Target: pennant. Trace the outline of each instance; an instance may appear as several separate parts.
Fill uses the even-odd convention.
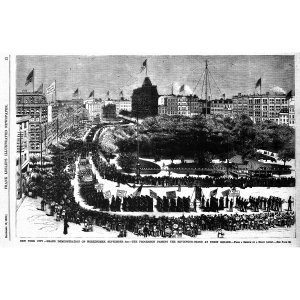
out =
[[[33,81],[34,77],[34,68],[28,75],[26,79],[25,86],[26,86]]]
[[[43,83],[42,83],[37,90],[36,93],[43,93]]]
[[[77,88],[72,95],[74,96],[72,97],[77,97],[79,92],[78,88]]]
[[[255,88],[260,87],[261,87],[261,77],[257,82],[255,86]]]
[[[212,190],[210,193],[210,197],[215,197],[217,193],[217,190],[219,189],[214,189],[216,190]]]
[[[56,90],[56,83],[55,81],[53,82],[47,87],[46,91],[46,95],[50,95],[54,93]]]
[[[149,192],[150,190],[150,197],[154,198],[155,199],[159,198],[158,197],[157,193],[156,193],[150,189]]]
[[[123,97],[123,91],[120,92],[120,97]]]
[[[140,73],[146,69],[147,67],[147,59],[143,62]]]
[[[88,98],[94,97],[94,89],[92,92],[91,91]]]
[[[138,188],[132,195],[134,197],[139,197],[141,195],[141,191],[143,186],[143,184],[139,187]]]
[[[180,88],[179,92],[184,92],[185,89],[185,85],[182,85]]]
[[[106,94],[107,96],[108,98],[110,94],[110,93],[108,90]]]
[[[292,98],[292,90],[289,92],[288,93],[286,96],[286,100],[288,100]]]

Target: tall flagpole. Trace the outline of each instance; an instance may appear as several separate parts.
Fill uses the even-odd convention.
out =
[[[34,69],[33,67],[33,77],[32,81],[33,85],[33,94],[34,92],[34,78],[35,74]]]
[[[260,88],[260,95],[262,95],[262,91],[261,93],[262,89],[262,79],[261,77]]]
[[[56,81],[55,79],[55,104],[57,102],[57,98],[56,97],[57,97],[56,90]]]

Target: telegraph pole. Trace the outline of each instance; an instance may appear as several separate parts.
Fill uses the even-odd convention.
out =
[[[140,173],[140,167],[139,158],[140,154],[139,137],[139,99],[137,99],[137,112],[136,116],[137,126],[137,161],[136,170],[137,176],[139,179]]]

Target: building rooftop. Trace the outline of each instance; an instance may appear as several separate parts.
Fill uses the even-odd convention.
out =
[[[145,77],[144,81],[142,85],[142,87],[151,87],[152,85],[152,83],[149,77]]]
[[[29,116],[18,116],[17,114],[16,121],[17,124],[24,122],[29,121],[31,117]]]

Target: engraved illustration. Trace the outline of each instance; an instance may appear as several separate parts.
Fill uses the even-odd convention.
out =
[[[16,103],[17,148],[16,153],[16,237],[66,238],[187,239],[246,239],[295,238],[295,68],[293,55],[237,56],[17,56]]]

